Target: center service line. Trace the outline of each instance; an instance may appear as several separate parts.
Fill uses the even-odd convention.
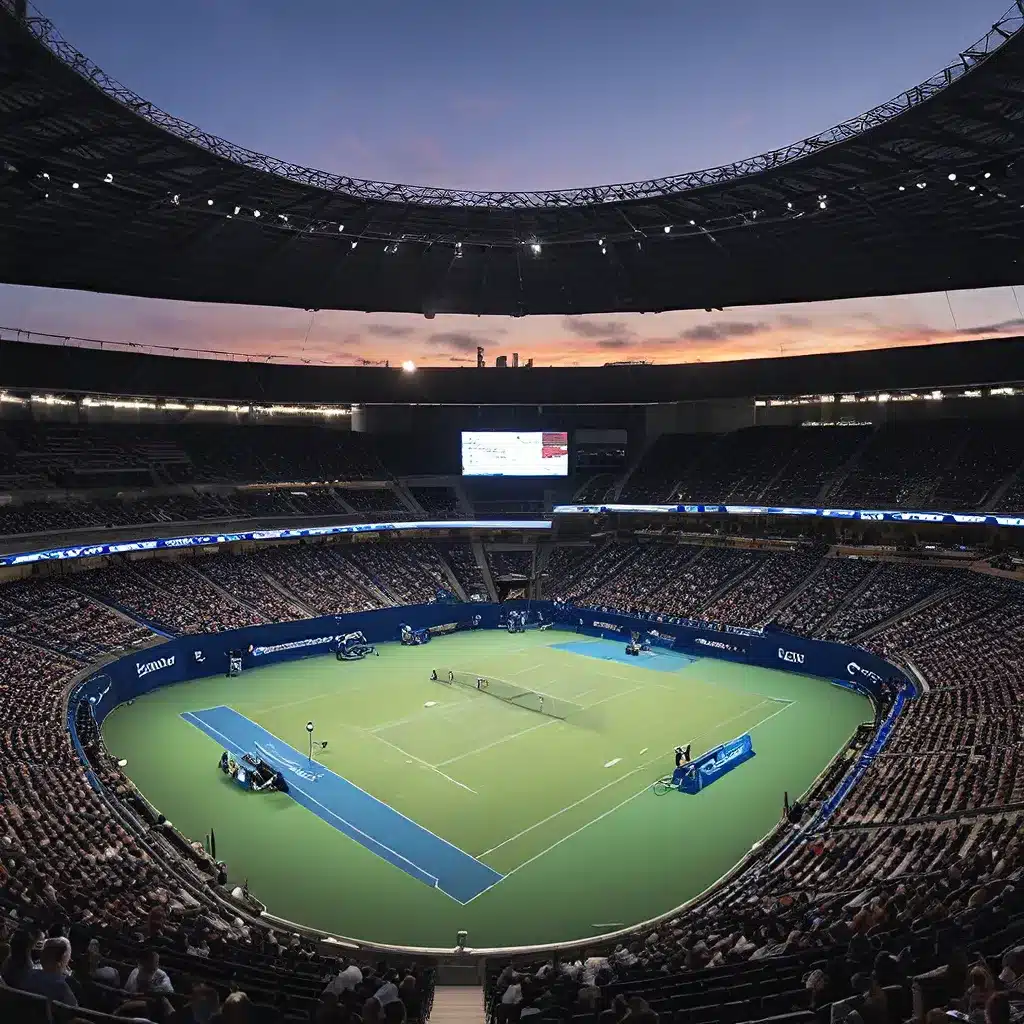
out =
[[[487,750],[538,729],[546,727],[554,724],[559,720],[553,719],[538,724],[503,737],[482,746],[456,756],[442,761],[438,763],[438,767],[445,766],[459,760]]]
[[[376,733],[369,733],[380,742],[394,749],[414,761],[428,768],[457,786],[475,795],[479,795],[477,791],[453,778],[442,771],[436,766],[414,755],[393,743],[384,739]]]

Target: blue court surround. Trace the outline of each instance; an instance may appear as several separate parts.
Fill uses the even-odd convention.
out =
[[[391,864],[464,905],[505,877],[340,776],[313,761],[230,707],[220,706],[180,715],[238,758],[247,753],[256,754],[283,773],[289,786],[289,795],[299,804]]]
[[[638,667],[663,672],[676,672],[699,659],[683,653],[655,648],[635,656],[627,655],[625,651],[626,640],[587,639],[561,642],[548,645],[555,649],[607,661],[618,662],[633,667]]]

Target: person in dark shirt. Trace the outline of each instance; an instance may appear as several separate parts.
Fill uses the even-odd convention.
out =
[[[77,1008],[78,1002],[67,980],[67,972],[71,956],[71,944],[65,937],[47,938],[40,955],[41,970],[30,971],[18,987],[25,991],[41,995]]]
[[[25,976],[36,968],[31,955],[33,944],[33,935],[28,931],[24,929],[15,932],[10,941],[10,951],[0,968],[0,976],[9,987],[21,988]]]

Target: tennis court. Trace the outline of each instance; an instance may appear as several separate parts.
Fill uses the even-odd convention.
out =
[[[783,791],[802,792],[870,710],[864,699],[811,678],[663,652],[626,659],[621,644],[551,631],[519,634],[491,631],[447,636],[421,647],[382,646],[380,657],[354,663],[319,657],[247,672],[236,679],[208,679],[161,690],[111,714],[103,727],[110,751],[129,760],[127,772],[155,805],[193,839],[216,831],[218,854],[276,914],[336,932],[384,942],[451,947],[456,929],[469,929],[473,945],[504,945],[577,938],[650,917],[696,894],[727,870],[776,821]],[[673,747],[691,742],[695,754],[745,732],[752,732],[757,757],[699,796],[653,797],[651,782],[671,770]],[[216,771],[220,750],[242,751],[260,746],[284,762],[311,768],[288,778],[293,794],[247,794]],[[328,745],[308,764],[307,720],[315,723],[314,739]]]

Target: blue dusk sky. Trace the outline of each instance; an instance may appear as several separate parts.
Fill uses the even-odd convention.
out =
[[[555,188],[634,180],[722,164],[797,140],[880,103],[941,69],[1003,14],[1009,0],[860,0],[855,4],[802,0],[665,0],[661,2],[397,0],[355,4],[339,0],[173,0],[35,0],[68,40],[125,85],[176,115],[237,143],[283,158],[359,177],[481,189]],[[423,317],[215,306],[0,286],[0,327],[67,336],[340,363],[365,357],[448,365],[471,359],[479,342],[492,354],[516,350],[540,364],[590,364],[628,357],[677,362],[843,350],[1024,333],[1019,294],[1010,289],[662,315],[523,318]]]

